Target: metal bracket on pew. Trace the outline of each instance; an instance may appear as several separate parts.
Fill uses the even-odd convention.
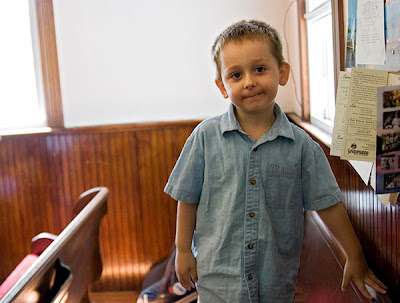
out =
[[[54,303],[63,302],[67,300],[68,296],[68,289],[72,281],[72,274],[70,270],[67,266],[63,265],[59,258],[57,259],[53,268],[53,272],[52,276],[53,276],[46,300],[46,303]]]

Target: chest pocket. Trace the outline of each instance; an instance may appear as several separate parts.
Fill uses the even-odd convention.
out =
[[[269,170],[267,172],[267,187],[265,191],[266,195],[266,202],[268,207],[279,209],[298,209],[303,207],[302,202],[301,177],[301,171],[299,167],[287,167],[283,165],[275,164],[270,166]]]

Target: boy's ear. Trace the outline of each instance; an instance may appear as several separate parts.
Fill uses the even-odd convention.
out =
[[[221,93],[224,98],[227,99],[229,97],[224,85],[222,81],[218,79],[216,79],[215,82]]]
[[[287,84],[289,78],[290,72],[290,65],[286,62],[285,62],[281,65],[280,70],[280,77],[279,84],[283,86]]]

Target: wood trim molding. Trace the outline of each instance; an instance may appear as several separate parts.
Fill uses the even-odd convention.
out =
[[[6,138],[20,137],[18,138],[27,137],[45,137],[51,135],[71,135],[82,134],[105,133],[123,132],[130,131],[154,131],[167,128],[173,128],[180,129],[188,127],[195,128],[203,120],[184,120],[180,121],[151,122],[124,124],[108,125],[90,126],[86,126],[70,128],[65,128],[51,129],[50,131],[10,134],[2,135]]]
[[[57,49],[55,29],[54,19],[53,2],[52,0],[35,0],[37,16],[40,51],[43,79],[44,94],[47,119],[47,124],[49,127],[62,128],[64,127],[64,121],[62,104],[61,89],[59,71]]]
[[[295,115],[296,114],[287,114],[288,118],[292,122],[296,125],[307,131],[313,139],[315,139],[319,142],[323,144],[326,148],[330,148],[332,140],[332,136],[319,128]]]
[[[310,107],[309,90],[308,61],[307,40],[307,36],[306,21],[304,17],[305,13],[306,13],[305,0],[299,0],[298,3],[299,37],[300,61],[301,89],[302,111],[302,118],[305,120],[310,121]]]
[[[345,70],[345,51],[344,30],[343,7],[343,0],[332,0],[332,22],[333,36],[334,58],[334,69],[335,87],[337,87],[338,78],[339,76],[339,72]]]

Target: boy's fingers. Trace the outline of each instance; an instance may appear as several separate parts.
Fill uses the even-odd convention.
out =
[[[199,281],[198,280],[197,272],[196,267],[195,267],[191,269],[191,272],[192,280],[195,282]]]
[[[364,297],[365,297],[369,299],[373,299],[373,298],[370,294],[366,288],[364,283],[359,281],[355,281],[356,284],[359,290],[360,290]]]
[[[382,294],[386,294],[386,290],[377,284],[373,281],[366,281],[366,283],[365,284],[369,286],[376,291]]]
[[[187,290],[190,291],[193,287],[193,285],[192,287],[193,283],[188,281],[184,281],[186,282],[180,282],[183,287]]]
[[[366,284],[376,291],[380,293],[385,294],[386,292],[386,286],[380,281],[376,278],[375,279],[367,278],[366,277],[365,284]]]
[[[190,280],[189,272],[184,274],[178,274],[177,276],[180,283],[185,289],[190,290],[194,287],[193,283]]]
[[[386,293],[386,289],[387,289],[386,285],[382,282],[374,275],[372,271],[369,270],[367,277],[368,280],[372,282],[369,282],[374,284],[372,285],[371,285],[368,283],[366,284],[372,287],[377,291],[381,292],[381,294],[383,290],[384,292],[382,293]],[[376,285],[376,287],[372,286],[375,285]]]

